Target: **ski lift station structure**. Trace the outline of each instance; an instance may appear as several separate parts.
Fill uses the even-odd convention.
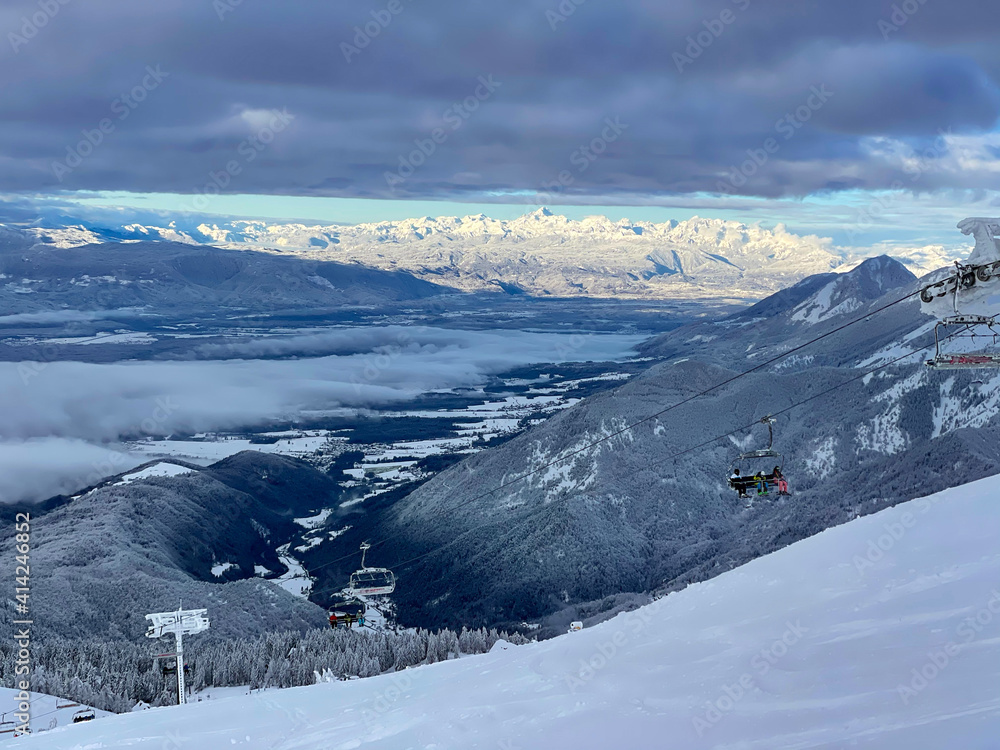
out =
[[[349,588],[350,594],[364,596],[387,595],[394,592],[396,583],[394,573],[386,568],[367,567],[365,563],[366,554],[371,545],[366,541],[361,544],[362,560],[361,569],[351,574]]]

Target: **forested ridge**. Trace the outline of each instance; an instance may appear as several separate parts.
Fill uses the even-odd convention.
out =
[[[189,668],[187,684],[193,692],[208,687],[247,686],[251,689],[296,687],[334,679],[363,678],[463,656],[488,652],[499,639],[519,645],[528,641],[522,636],[488,629],[464,630],[460,632],[416,630],[376,632],[344,629],[276,632],[253,638],[215,639],[199,643],[197,636],[186,642],[185,660]],[[169,647],[162,643],[96,639],[67,639],[54,637],[32,647],[32,690],[114,712],[128,712],[140,701],[154,706],[176,704],[176,676],[162,674],[162,665],[174,662],[173,658],[157,660],[154,655]],[[13,688],[15,651],[13,642],[0,644],[0,685]]]

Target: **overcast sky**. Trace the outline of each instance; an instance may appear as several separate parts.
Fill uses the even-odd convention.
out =
[[[733,200],[752,199],[785,207],[793,226],[805,199],[810,207],[883,190],[929,192],[961,214],[963,204],[996,212],[1000,105],[1000,8],[980,0],[830,0],[581,0],[304,2],[259,0],[161,0],[151,4],[113,0],[8,0],[0,9],[0,193],[32,202],[54,192],[123,191],[157,209],[208,191],[239,196],[225,204],[227,214],[260,214],[252,195],[288,195],[278,214],[303,218],[402,218],[413,201],[438,201],[447,206],[485,203],[665,207],[682,214],[734,211]],[[294,203],[303,198],[393,198],[349,211],[343,203]],[[901,197],[892,211],[919,216],[919,202]]]

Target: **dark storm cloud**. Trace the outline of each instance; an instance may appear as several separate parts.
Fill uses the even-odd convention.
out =
[[[906,181],[904,152],[926,150],[945,135],[973,136],[993,130],[1000,110],[998,93],[1000,9],[972,0],[796,2],[773,0],[623,0],[524,0],[520,2],[373,0],[361,4],[246,0],[163,0],[151,5],[105,0],[15,0],[0,8],[0,191],[117,190],[191,193],[218,188],[229,192],[356,196],[470,198],[550,187],[560,197],[718,191],[721,183],[737,194],[780,196],[851,187],[879,188]],[[916,188],[995,187],[993,170],[938,148],[943,164],[927,165]],[[773,138],[777,147],[744,183],[728,177]],[[605,137],[607,117],[625,126],[613,141]],[[293,116],[284,128],[273,127],[279,111]],[[995,143],[987,140],[978,148],[995,159]],[[815,108],[815,87],[832,93]]]

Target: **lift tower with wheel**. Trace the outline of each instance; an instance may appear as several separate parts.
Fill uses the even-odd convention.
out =
[[[151,622],[145,635],[149,638],[158,639],[170,634],[175,635],[176,645],[176,653],[178,693],[178,705],[186,704],[186,696],[183,651],[183,636],[200,633],[208,629],[210,624],[207,615],[207,609],[189,610],[179,610],[172,612],[148,614],[144,617]]]
[[[935,355],[925,363],[933,369],[967,369],[1000,368],[1000,332],[997,328],[1000,312],[1000,218],[970,217],[959,223],[958,228],[965,234],[975,237],[976,247],[965,264],[957,262],[955,271],[921,288],[922,311],[938,318],[935,328]],[[963,339],[982,342],[983,348],[969,348],[960,344]],[[952,339],[958,340],[959,344],[950,343]],[[950,331],[945,337],[940,334]]]

